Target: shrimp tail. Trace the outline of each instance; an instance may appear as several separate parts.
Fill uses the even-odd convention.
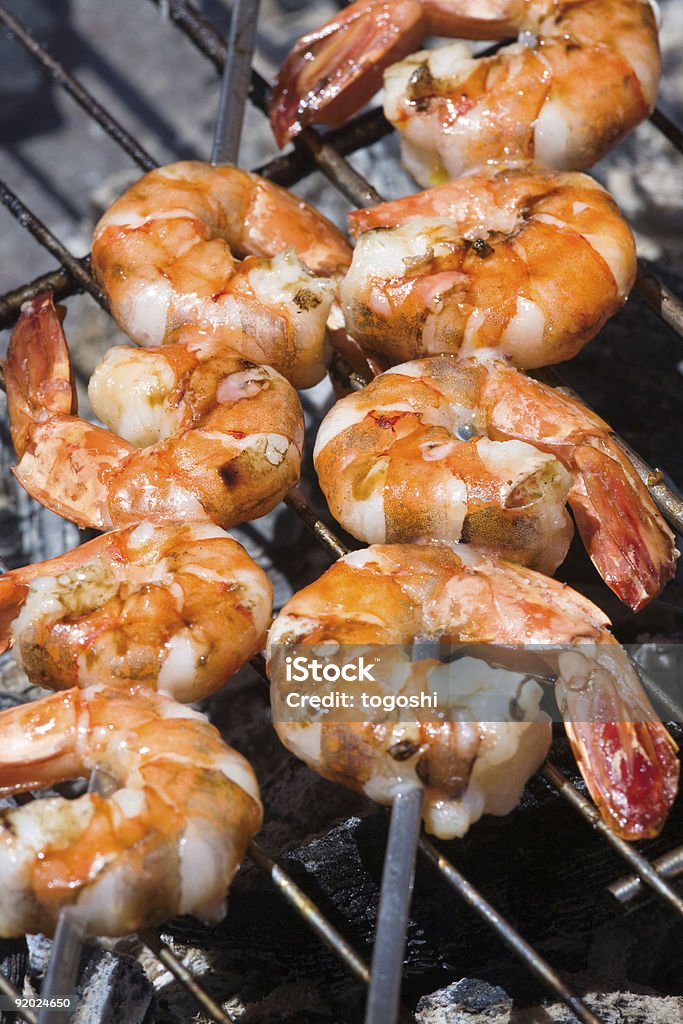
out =
[[[56,307],[51,293],[44,293],[23,306],[20,318],[11,337],[3,369],[5,378],[12,439],[17,455],[22,457],[29,444],[32,424],[56,414],[69,415],[76,412],[77,400],[72,377],[68,350],[61,324],[65,311]]]
[[[659,514],[644,485],[631,465],[611,438],[595,439],[578,446],[574,452],[575,484],[569,495],[569,501],[580,533],[588,553],[603,579],[624,603],[636,612],[660,593],[664,586],[673,576],[678,555],[672,534]]]
[[[655,837],[662,828],[677,792],[680,766],[676,755],[678,747],[650,705],[624,652],[610,642],[610,655],[606,656],[603,648],[598,663],[575,650],[561,654],[558,696],[565,720],[565,728],[578,764],[590,794],[603,816],[622,839],[635,840]]]
[[[591,796],[605,819],[610,822],[615,832],[626,840],[654,838],[662,828],[677,792],[679,764],[676,754],[677,746],[663,724],[650,722],[617,722],[583,723],[567,724],[566,731]]]
[[[63,781],[77,768],[73,756],[74,741],[77,734],[80,691],[74,689],[45,696],[38,701],[5,710],[0,713],[3,742],[0,754],[0,793],[2,797]]]
[[[313,122],[337,127],[359,110],[381,86],[384,69],[418,48],[427,31],[423,6],[416,0],[357,0],[314,32],[299,39],[281,68],[274,88],[270,111],[271,124],[277,143],[281,147]]]
[[[26,599],[28,588],[27,584],[17,579],[12,572],[0,577],[0,654],[5,652],[12,646],[14,639],[11,627]]]

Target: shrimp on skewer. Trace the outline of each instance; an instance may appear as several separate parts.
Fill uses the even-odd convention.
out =
[[[522,167],[488,168],[455,182],[349,215],[351,232],[359,237],[350,269],[340,289],[347,330],[363,348],[392,364],[419,356],[444,353],[468,353],[480,347],[495,347],[510,357],[517,367],[532,368],[564,361],[574,356],[623,305],[636,277],[636,255],[633,237],[610,195],[590,177]]]
[[[112,205],[95,228],[92,250],[93,270],[109,301],[114,318],[129,337],[145,346],[162,345],[180,327],[193,323],[244,358],[274,367],[297,387],[308,387],[323,379],[326,363],[325,336],[327,316],[335,293],[335,277],[345,271],[350,261],[350,247],[341,232],[313,208],[274,184],[238,168],[189,161],[172,164],[146,174]]]
[[[163,692],[182,702],[196,701],[214,692],[263,646],[272,611],[272,588],[266,575],[235,540],[213,524],[158,526],[145,523],[98,537],[57,558],[8,572],[0,578],[0,650],[14,644],[14,655],[33,683],[53,690],[100,685],[123,688],[143,686]]]
[[[430,676],[443,670],[434,659],[407,660],[397,669],[398,645],[429,641],[447,644],[494,644],[519,662],[537,659],[557,677],[556,688],[566,728],[586,784],[606,820],[625,839],[656,836],[676,794],[679,770],[677,747],[651,707],[625,653],[607,630],[609,620],[595,605],[566,586],[530,570],[492,559],[471,546],[432,545],[376,545],[343,557],[317,581],[294,596],[283,608],[270,629],[267,646],[276,731],[286,746],[322,775],[361,791],[382,802],[390,802],[400,784],[421,782],[425,789],[423,812],[427,829],[444,838],[459,836],[484,812],[507,813],[518,802],[525,780],[544,759],[550,740],[547,721],[532,719],[539,700],[528,694],[524,721],[476,721],[458,706],[440,706],[432,720],[394,721],[389,715],[373,722],[294,720],[282,708],[293,688],[278,651],[311,644],[313,653],[345,645],[344,651],[364,650],[377,665],[375,687],[387,693],[418,693],[430,688]],[[385,657],[389,667],[382,684],[378,680]]]
[[[124,434],[125,438],[77,418],[66,343],[52,297],[46,294],[26,305],[11,339],[5,369],[12,438],[20,460],[14,472],[24,488],[43,505],[81,525],[103,530],[142,522],[212,521],[223,527],[262,516],[272,509],[298,479],[303,441],[303,418],[299,398],[291,385],[271,367],[258,366],[202,337],[200,331],[187,331],[177,343],[152,350],[113,348],[93,376],[91,395],[96,414]]]
[[[653,111],[659,81],[660,61],[655,12],[646,0],[434,0],[357,0],[320,28],[299,40],[280,70],[271,105],[271,125],[280,146],[310,123],[339,125],[363,106],[380,86],[384,71],[385,115],[403,134],[402,148],[405,165],[423,187],[438,184],[493,159],[533,159],[546,166],[564,170],[582,170],[592,165]],[[474,58],[463,43],[412,53],[428,34],[475,39],[502,39],[519,34],[519,41],[490,56]]]
[[[109,800],[90,793],[73,800],[58,798],[39,799],[20,808],[0,810],[0,934],[7,937],[36,932],[53,933],[62,906],[74,906],[90,934],[120,936],[159,923],[174,915],[188,913],[212,923],[224,917],[227,891],[251,838],[260,827],[262,814],[257,782],[248,761],[224,743],[203,715],[150,690],[127,693],[97,687],[87,690],[72,689],[0,713],[0,726],[4,740],[0,760],[0,791],[4,796],[86,775],[96,764],[115,779],[118,787]]]
[[[314,461],[322,490],[335,517],[352,535],[368,543],[466,540],[514,562],[551,574],[564,559],[573,532],[564,504],[569,501],[587,550],[606,583],[635,611],[657,595],[674,573],[677,554],[672,535],[628,458],[613,440],[610,426],[577,402],[519,372],[494,352],[482,350],[474,357],[439,356],[402,364],[380,375],[361,392],[342,398],[324,418],[315,446]]]

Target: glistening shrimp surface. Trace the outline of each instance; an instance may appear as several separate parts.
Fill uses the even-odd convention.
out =
[[[7,937],[33,932],[53,933],[61,907],[76,906],[89,933],[119,936],[161,922],[176,913],[189,913],[214,923],[224,915],[227,890],[262,817],[257,781],[246,759],[225,744],[203,714],[143,688],[124,693],[97,686],[87,690],[73,689],[0,713],[0,723],[5,739],[0,766],[0,793],[6,795],[50,785],[90,772],[96,765],[117,780],[116,792],[108,799],[88,793],[72,801],[57,796],[0,812],[0,871],[4,882],[0,899],[0,934]]]
[[[96,226],[93,241],[93,268],[110,302],[113,315],[131,339],[147,346],[165,343],[176,328],[194,324],[227,347],[256,362],[274,367],[299,388],[316,384],[325,374],[325,324],[334,293],[334,279],[344,272],[350,260],[350,247],[341,232],[316,210],[273,183],[231,166],[215,167],[195,160],[167,165],[144,176],[110,207]]]
[[[140,352],[122,348],[111,350],[94,375],[91,392],[96,409],[104,419],[132,440],[77,417],[68,350],[57,311],[49,294],[27,304],[11,338],[5,368],[12,439],[20,461],[14,473],[29,493],[46,506],[81,525],[103,530],[143,522],[214,522],[224,528],[269,512],[298,478],[303,442],[303,419],[299,399],[293,387],[274,369],[256,364],[188,327],[177,344]]]
[[[497,560],[468,545],[393,545],[373,545],[339,559],[320,579],[294,596],[277,616],[268,636],[273,705],[280,709],[289,687],[283,658],[273,661],[274,648],[284,645],[394,645],[431,642],[529,645],[552,664],[558,701],[572,747],[589,790],[606,820],[624,838],[637,839],[658,834],[676,794],[679,774],[677,746],[654,712],[626,655],[608,631],[609,620],[594,604],[568,587],[538,573]],[[483,812],[506,813],[517,804],[526,780],[546,757],[550,738],[546,722],[530,708],[529,721],[472,722],[464,709],[445,709],[437,720],[394,721],[390,714],[377,721],[320,721],[315,712],[302,721],[288,721],[280,710],[274,726],[287,747],[324,776],[356,788],[380,802],[390,803],[398,786],[421,781],[425,788],[423,816],[428,830],[444,838],[461,837]],[[386,692],[422,690],[433,664],[417,655],[414,663],[396,663],[378,687]],[[406,756],[393,756],[392,748],[407,741]]]
[[[8,572],[0,578],[0,648],[13,646],[15,657],[33,683],[52,690],[102,685],[123,690],[142,685],[187,703],[214,693],[262,646],[272,610],[272,588],[266,575],[237,542],[214,524],[141,524],[102,535],[54,559]]]
[[[365,348],[390,364],[423,355],[474,351],[481,347],[497,347],[519,367],[533,368],[570,360],[625,303],[636,276],[636,254],[633,236],[611,196],[587,174],[548,172],[535,166],[501,162],[447,184],[349,214],[350,231],[357,239],[351,267],[340,287],[347,331]]]
[[[571,0],[535,0],[471,4],[466,0],[358,0],[317,30],[299,40],[280,70],[271,108],[271,123],[280,146],[309,123],[340,124],[367,101],[378,88],[384,71],[386,117],[404,134],[403,154],[406,167],[423,186],[438,184],[492,160],[534,159],[553,168],[580,170],[592,165],[652,111],[659,81],[660,62],[655,11],[648,0],[591,0],[579,4]],[[427,34],[480,39],[519,36],[521,40],[486,58],[473,58],[462,44],[413,53]]]
[[[369,543],[439,540],[467,540],[515,562],[552,574],[565,558],[573,530],[564,505],[571,505],[584,544],[604,580],[634,611],[658,595],[674,573],[677,555],[672,534],[626,455],[613,438],[609,426],[574,400],[516,370],[494,350],[482,350],[470,357],[439,356],[397,365],[374,379],[364,390],[339,400],[322,423],[313,455],[322,490],[335,517],[354,536]]]

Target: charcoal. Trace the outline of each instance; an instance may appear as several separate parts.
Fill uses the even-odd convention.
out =
[[[79,1000],[76,1010],[71,1019],[72,1024],[141,1024],[152,1019],[154,999],[153,987],[139,963],[133,957],[101,949],[91,952],[77,988]]]
[[[417,1024],[575,1024],[577,1017],[563,1004],[546,1002],[532,1007],[518,1007],[501,987],[488,985],[477,979],[463,979],[458,982],[422,998],[418,1004],[416,1015]],[[683,1019],[683,999],[679,997],[668,997],[630,992],[595,993],[589,991],[584,1000],[605,1024],[672,1024]]]
[[[418,1024],[463,1024],[497,1024],[508,1019],[514,1002],[500,986],[491,985],[479,979],[465,978],[425,997],[418,1002],[416,1017]]]
[[[0,939],[0,972],[19,992],[23,994],[24,982],[28,960],[27,942],[23,939]],[[0,1024],[9,1024],[14,1018],[12,1014],[0,1012]]]

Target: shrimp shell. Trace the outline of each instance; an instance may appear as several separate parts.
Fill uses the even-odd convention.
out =
[[[193,323],[247,359],[274,367],[297,387],[309,387],[324,377],[326,361],[325,324],[335,291],[334,277],[344,272],[350,261],[350,247],[341,232],[309,205],[273,183],[231,166],[216,167],[196,161],[183,161],[148,172],[111,206],[95,228],[92,250],[93,271],[109,299],[112,315],[129,337],[147,347],[164,344],[177,328]]]
[[[0,758],[0,794],[7,795],[87,775],[96,764],[116,781],[116,790],[109,799],[89,793],[72,800],[59,797],[36,800],[25,806],[0,810],[0,935],[7,937],[39,932],[53,934],[62,907],[73,906],[90,934],[120,936],[157,924],[176,914],[190,914],[212,923],[225,914],[227,889],[262,818],[257,781],[246,759],[225,744],[204,716],[164,696],[143,690],[127,693],[96,687],[86,690],[71,689],[0,713],[4,741]]]
[[[13,472],[24,488],[45,506],[85,527],[105,530],[143,522],[214,522],[224,528],[270,512],[298,478],[303,442],[303,415],[298,397],[292,386],[272,368],[254,364],[196,333],[156,350],[113,349],[94,373],[91,395],[98,415],[129,435],[135,443],[77,417],[66,342],[51,295],[44,295],[26,305],[10,340],[5,370],[12,437],[20,461]]]
[[[358,239],[351,267],[340,289],[347,329],[363,348],[392,364],[423,355],[472,352],[481,347],[496,347],[521,368],[533,368],[571,359],[623,305],[636,277],[636,253],[632,233],[620,215],[612,197],[588,176],[545,171],[532,167],[490,167],[455,182],[349,215],[351,231]]]
[[[159,526],[145,523],[98,537],[61,556],[6,573],[0,579],[0,649],[13,644],[15,657],[33,683],[53,690],[98,685],[121,689],[140,685],[160,691],[182,702],[196,701],[214,692],[263,646],[272,611],[272,588],[266,575],[233,538],[212,524]]]
[[[627,840],[655,836],[664,823],[677,789],[679,770],[676,745],[653,710],[626,655],[608,631],[609,621],[600,609],[567,586],[530,570],[493,559],[469,545],[376,545],[344,556],[316,581],[289,600],[269,631],[267,650],[271,675],[271,699],[275,708],[292,688],[275,649],[294,645],[371,645],[390,661],[398,645],[419,641],[506,645],[522,659],[532,657],[558,678],[556,688],[567,731],[589,791],[613,828]],[[486,770],[496,762],[496,734],[487,731],[488,723],[471,722],[470,732],[462,731],[462,721],[440,721],[427,730],[423,721],[401,722],[404,736],[384,723],[336,721],[287,721],[283,715],[274,724],[283,743],[323,775],[387,803],[402,783],[422,781],[425,788],[423,812],[427,829],[444,838],[459,835],[486,810],[503,814],[517,803],[527,776],[541,763],[550,741],[546,722],[501,722],[500,742],[504,743],[505,808],[497,799],[498,772]],[[396,762],[390,747],[407,736],[411,743],[409,756]],[[424,658],[411,667],[425,681]],[[396,674],[389,672],[388,690],[397,689]],[[466,779],[474,779],[475,792],[467,792]],[[480,753],[484,761],[475,772]]]
[[[673,537],[628,458],[613,439],[610,427],[578,402],[521,374],[493,352],[482,350],[474,357],[437,356],[403,364],[381,374],[362,391],[339,400],[322,422],[313,454],[321,488],[337,521],[358,539],[373,543],[463,539],[502,557],[551,574],[563,561],[573,532],[564,505],[569,500],[588,552],[606,583],[635,611],[657,595],[674,574],[677,556]]]

